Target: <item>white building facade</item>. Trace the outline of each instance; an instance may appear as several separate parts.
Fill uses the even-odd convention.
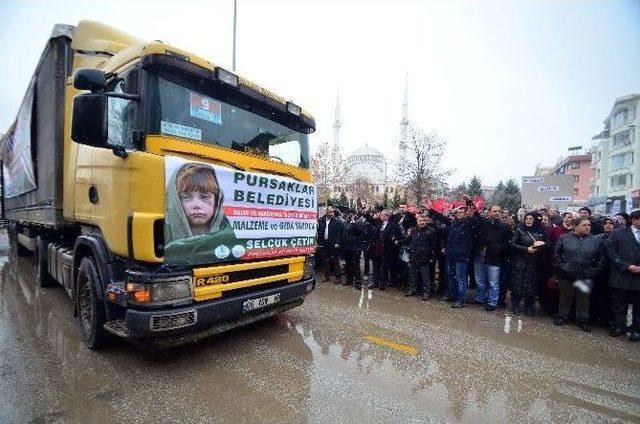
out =
[[[612,109],[604,122],[604,130],[592,138],[596,144],[593,150],[591,166],[596,171],[591,180],[591,194],[589,204],[602,212],[609,214],[637,208],[640,204],[640,94],[633,94],[616,99]]]

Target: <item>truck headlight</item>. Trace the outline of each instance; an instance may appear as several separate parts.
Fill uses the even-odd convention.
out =
[[[187,276],[178,278],[172,278],[164,280],[159,279],[151,282],[143,282],[130,281],[126,284],[126,288],[129,302],[138,305],[153,305],[165,303],[173,303],[178,300],[190,300],[192,296],[191,283],[191,278]]]
[[[315,261],[313,256],[309,256],[305,258],[303,272],[303,279],[309,279],[315,277],[315,272],[314,267]]]

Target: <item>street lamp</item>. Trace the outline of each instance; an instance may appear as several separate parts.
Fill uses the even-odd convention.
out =
[[[237,10],[237,0],[234,0],[233,23],[233,41],[232,62],[232,72],[234,72],[235,74],[236,68],[236,32]]]

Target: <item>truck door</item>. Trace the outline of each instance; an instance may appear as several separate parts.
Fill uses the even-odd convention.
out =
[[[130,191],[130,157],[123,158],[115,155],[110,149],[93,148],[92,156],[91,191],[93,196],[92,202],[92,222],[100,228],[111,251],[117,255],[128,256],[129,252],[128,239],[128,221],[131,214]],[[109,97],[108,102],[108,139],[111,144],[121,146],[128,150],[134,149],[132,132],[136,127],[136,119],[139,106],[138,102],[124,99]],[[130,92],[125,85],[127,74],[123,74],[120,78],[107,87],[107,91],[124,92]]]

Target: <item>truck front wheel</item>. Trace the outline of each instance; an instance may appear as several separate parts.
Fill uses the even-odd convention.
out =
[[[93,350],[97,349],[105,344],[107,336],[106,332],[103,327],[105,320],[105,309],[102,300],[100,299],[98,291],[101,286],[100,279],[95,262],[91,257],[84,257],[81,261],[78,269],[77,288],[79,320],[83,339],[88,348]]]

